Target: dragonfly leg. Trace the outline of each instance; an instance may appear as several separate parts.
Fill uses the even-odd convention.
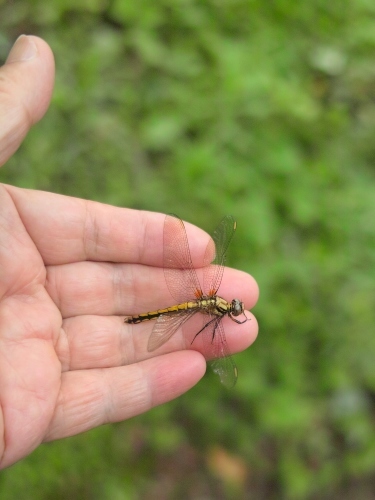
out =
[[[212,319],[203,326],[196,334],[193,339],[191,343],[192,344],[197,336],[208,326],[218,318],[215,317]],[[216,330],[216,327],[215,328]]]
[[[219,318],[218,320],[217,318],[216,324],[214,326],[212,334],[212,338],[211,342],[212,344],[214,340],[217,327],[218,327],[219,321],[221,321],[221,318]]]
[[[244,314],[246,319],[242,321],[236,319],[230,314],[229,313],[230,318],[235,322],[238,324],[243,324],[248,321],[250,320],[250,318],[246,318],[248,317]]]

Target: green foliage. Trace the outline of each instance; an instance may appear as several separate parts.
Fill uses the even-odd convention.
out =
[[[124,206],[171,212],[210,230],[224,213],[232,213],[238,221],[238,232],[231,248],[231,264],[252,273],[260,283],[261,299],[254,312],[260,320],[260,337],[250,350],[236,357],[240,374],[238,386],[228,395],[210,375],[187,395],[134,420],[39,448],[35,453],[0,476],[1,498],[187,498],[232,496],[222,474],[218,482],[206,462],[210,449],[218,445],[242,460],[248,472],[245,483],[237,488],[235,498],[369,498],[375,463],[374,403],[375,387],[375,198],[374,194],[375,126],[374,86],[375,12],[373,3],[359,0],[348,3],[241,0],[86,1],[50,0],[0,2],[0,56],[4,59],[16,36],[24,30],[44,37],[54,50],[57,68],[56,87],[52,104],[45,118],[34,128],[14,158],[0,172],[0,180],[24,187],[43,189]]]

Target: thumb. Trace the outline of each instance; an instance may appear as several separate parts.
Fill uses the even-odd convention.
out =
[[[39,37],[21,35],[17,40],[12,48],[4,66],[0,67],[0,166],[5,163],[18,148],[32,125],[42,118],[48,107],[52,94],[54,78],[54,60],[52,52],[48,45]]]

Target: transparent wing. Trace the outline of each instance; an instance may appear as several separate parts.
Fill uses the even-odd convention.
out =
[[[237,381],[238,373],[236,365],[230,353],[225,336],[224,330],[220,316],[217,321],[213,321],[206,329],[202,331],[204,347],[204,353],[212,369],[220,378],[222,384],[229,389],[233,388]]]
[[[155,350],[167,342],[176,331],[181,326],[195,314],[199,310],[195,309],[189,310],[184,310],[178,313],[172,314],[164,314],[158,317],[149,338],[148,345],[148,351],[151,352]]]
[[[207,246],[204,259],[204,263],[203,288],[205,295],[211,296],[216,295],[218,289],[221,283],[224,270],[227,250],[236,228],[236,222],[232,216],[228,215],[223,218],[215,230]]]
[[[180,303],[197,298],[197,292],[201,291],[201,287],[195,270],[193,266],[187,237],[185,228],[182,220],[173,214],[168,214],[165,219],[164,226],[164,273],[167,285],[172,297]]]

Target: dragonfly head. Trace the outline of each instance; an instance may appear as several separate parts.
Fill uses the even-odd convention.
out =
[[[240,314],[244,313],[244,306],[243,302],[238,299],[233,299],[231,303],[231,315],[235,316],[239,316]]]

